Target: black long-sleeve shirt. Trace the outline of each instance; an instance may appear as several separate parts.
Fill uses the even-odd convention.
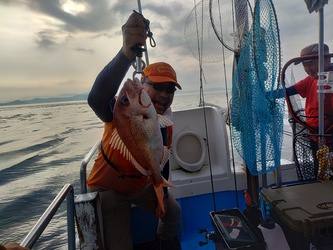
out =
[[[110,103],[113,99],[117,92],[120,85],[129,69],[131,65],[131,61],[123,54],[121,49],[117,54],[103,69],[98,75],[93,85],[88,97],[88,102],[89,106],[93,109],[97,116],[104,122],[110,122],[113,118],[113,114],[110,108]]]

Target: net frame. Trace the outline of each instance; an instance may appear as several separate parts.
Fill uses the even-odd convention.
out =
[[[218,39],[223,45],[226,48],[230,51],[237,53],[239,53],[246,39],[246,35],[251,26],[253,22],[253,16],[254,16],[250,0],[241,1],[239,0],[209,0],[209,11],[212,27]],[[222,11],[227,11],[225,6],[232,6],[230,12],[231,18],[221,18],[221,10],[219,7],[218,15],[219,13],[217,22],[214,21],[215,13],[213,13],[213,9],[215,10],[217,9],[212,7],[216,5],[214,5],[214,1],[218,2],[217,7],[224,6]],[[237,6],[241,4],[244,6]],[[222,2],[228,2],[226,3],[220,3]],[[230,37],[234,37],[231,40]],[[229,24],[231,21],[232,25]],[[233,30],[228,30],[231,28]],[[247,21],[245,18],[246,15]]]
[[[184,27],[184,36],[187,47],[189,48],[194,58],[200,62],[209,63],[215,63],[220,62],[231,56],[232,52],[228,50],[224,49],[225,48],[218,39],[215,34],[212,25],[210,17],[207,13],[209,12],[209,4],[211,0],[202,0],[194,6],[187,18]]]
[[[231,130],[235,148],[244,161],[249,172],[254,176],[266,173],[272,171],[280,165],[282,143],[283,125],[284,102],[274,94],[277,89],[282,89],[279,82],[281,66],[281,55],[280,40],[278,24],[274,6],[272,1],[268,0],[257,0],[254,12],[254,22],[241,51],[239,60],[233,80],[231,114]],[[261,36],[261,28],[265,28],[267,33]]]

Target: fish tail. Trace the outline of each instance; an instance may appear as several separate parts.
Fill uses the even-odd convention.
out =
[[[158,207],[157,205],[156,213],[159,218],[161,218],[165,215],[166,211],[164,200],[164,192],[163,187],[176,187],[170,183],[164,178],[161,179],[163,180],[162,182],[158,184],[154,184],[154,187],[158,202]]]

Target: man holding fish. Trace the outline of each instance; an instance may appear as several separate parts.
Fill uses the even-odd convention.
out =
[[[133,13],[122,27],[123,39],[123,47],[113,59],[98,75],[88,97],[88,102],[90,106],[104,123],[104,131],[100,150],[88,179],[87,183],[91,191],[99,191],[102,206],[105,242],[107,249],[116,250],[128,250],[133,249],[130,225],[130,212],[132,203],[159,216],[156,240],[156,249],[168,249],[176,250],[181,248],[178,236],[179,223],[181,211],[180,206],[168,191],[168,187],[172,186],[168,181],[169,169],[168,160],[172,137],[172,122],[168,119],[172,117],[171,106],[176,88],[181,89],[174,70],[168,63],[160,62],[151,64],[143,69],[142,81],[127,79],[117,97],[115,96],[122,81],[136,56],[133,47],[138,45],[142,46],[146,43],[147,35],[147,20],[137,13]]]

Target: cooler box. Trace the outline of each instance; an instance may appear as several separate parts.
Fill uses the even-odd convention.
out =
[[[333,249],[333,181],[326,181],[324,182],[316,182],[276,188],[262,189],[261,193],[264,199],[270,203],[271,213],[273,219],[280,225],[284,232],[290,247],[290,249],[296,250],[301,249],[311,249],[310,246],[314,246],[318,249]]]

